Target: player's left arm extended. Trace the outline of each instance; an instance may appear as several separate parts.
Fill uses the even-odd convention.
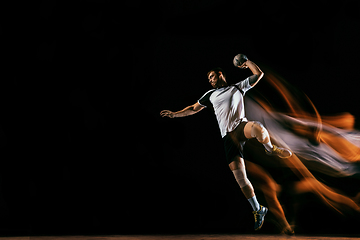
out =
[[[249,82],[252,88],[253,87],[260,81],[260,80],[264,75],[264,74],[261,70],[256,64],[249,60],[248,60],[240,67],[244,68],[248,67],[252,72],[254,75],[249,78]],[[243,66],[244,65],[246,66]]]

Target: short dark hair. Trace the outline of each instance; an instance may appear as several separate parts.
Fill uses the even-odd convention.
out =
[[[226,77],[226,75],[223,69],[219,67],[218,67],[211,69],[207,74],[207,76],[208,78],[211,72],[216,72],[214,73],[219,74],[219,72],[223,72],[222,73],[225,79]]]

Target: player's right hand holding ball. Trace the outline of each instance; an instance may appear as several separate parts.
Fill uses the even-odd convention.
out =
[[[246,63],[248,60],[247,56],[243,54],[238,54],[234,57],[233,62],[233,63],[235,67],[240,67],[238,68],[245,69],[249,67],[246,64]]]

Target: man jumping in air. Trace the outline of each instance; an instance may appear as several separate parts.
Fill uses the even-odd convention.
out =
[[[252,207],[255,220],[254,230],[258,230],[262,227],[264,218],[269,209],[258,203],[253,187],[246,174],[243,151],[243,147],[248,139],[255,138],[264,146],[267,154],[277,156],[281,158],[289,158],[292,154],[290,150],[276,146],[271,143],[269,134],[267,130],[260,122],[254,121],[248,121],[245,116],[244,101],[244,94],[258,83],[264,74],[256,64],[246,58],[245,62],[237,66],[242,69],[248,68],[252,71],[253,75],[233,85],[228,85],[224,71],[220,68],[211,69],[207,74],[209,81],[213,88],[207,92],[194,104],[176,112],[165,110],[160,112],[161,116],[171,118],[188,116],[197,113],[206,107],[213,108],[214,112],[216,116],[223,140],[227,161],[232,172],[243,193],[248,200]]]

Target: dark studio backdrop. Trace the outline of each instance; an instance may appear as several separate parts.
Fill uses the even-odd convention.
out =
[[[1,85],[0,146],[0,234],[105,234],[150,233],[223,232],[252,233],[253,219],[250,206],[242,194],[226,164],[219,130],[214,116],[206,110],[194,116],[180,119],[162,119],[159,114],[162,109],[179,110],[195,102],[211,87],[207,82],[206,71],[219,65],[226,71],[229,81],[238,81],[246,78],[251,72],[234,68],[231,61],[237,53],[244,53],[253,61],[276,72],[294,86],[308,95],[322,115],[349,112],[358,117],[358,86],[360,7],[357,1],[239,1],[131,1],[118,3],[114,1],[48,1],[1,3],[2,73]],[[355,216],[342,216],[323,206],[314,196],[308,195],[301,205],[303,211],[296,215],[288,213],[296,222],[299,233],[357,233]],[[276,225],[269,219],[262,232],[276,233]],[[256,88],[260,92],[267,92],[266,84],[261,82]],[[290,201],[285,194],[281,199],[285,209]]]

